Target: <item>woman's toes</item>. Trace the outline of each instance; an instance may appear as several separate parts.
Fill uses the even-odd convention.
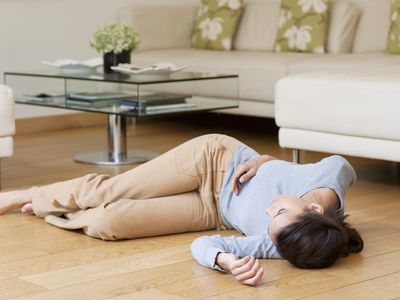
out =
[[[25,214],[31,214],[32,216],[33,212],[32,203],[28,203],[26,204],[21,208],[21,212]]]

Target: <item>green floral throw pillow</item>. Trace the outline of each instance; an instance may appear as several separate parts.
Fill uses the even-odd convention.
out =
[[[390,53],[395,54],[399,54],[400,52],[400,0],[392,0],[391,3],[390,27],[387,43],[387,51]]]
[[[328,17],[328,0],[282,0],[281,5],[281,9],[279,19],[279,25],[276,39],[275,48],[275,52],[304,52],[325,53],[325,47]]]
[[[232,48],[233,40],[243,9],[243,0],[202,0],[200,8],[196,19],[193,37],[192,41],[195,48],[211,49],[218,50],[229,50]]]

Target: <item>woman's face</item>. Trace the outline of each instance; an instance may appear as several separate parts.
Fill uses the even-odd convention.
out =
[[[279,195],[274,198],[269,207],[266,208],[266,214],[270,217],[270,221],[268,229],[269,234],[273,243],[276,244],[277,238],[282,229],[291,224],[297,221],[298,217],[305,212],[308,205],[307,202],[300,198],[293,196]]]

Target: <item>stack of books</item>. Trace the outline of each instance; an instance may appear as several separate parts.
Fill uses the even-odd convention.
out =
[[[151,92],[141,93],[138,98],[137,94],[114,93],[106,92],[100,93],[72,93],[67,97],[67,105],[73,105],[89,107],[104,107],[118,105],[121,110],[131,111],[138,110],[154,111],[155,110],[166,110],[190,107],[194,106],[194,104],[186,102],[187,95],[169,93]]]
[[[89,107],[104,107],[116,104],[122,99],[136,97],[132,94],[118,93],[108,92],[103,92],[87,93],[83,92],[81,93],[72,93],[68,95],[67,102],[68,105],[73,105]]]

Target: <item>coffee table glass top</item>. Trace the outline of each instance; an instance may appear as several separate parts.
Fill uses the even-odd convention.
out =
[[[99,72],[70,74],[63,73],[58,70],[50,69],[46,70],[14,72],[4,72],[4,82],[14,89],[15,103],[91,112],[137,117],[141,117],[170,114],[176,114],[234,108],[238,107],[238,75],[220,74],[193,72],[176,72],[165,75],[152,74],[148,75],[129,75],[117,73],[104,74]],[[112,92],[129,95],[129,97],[111,99],[99,101],[71,101],[71,94],[105,92],[109,92],[110,88]],[[166,99],[165,95],[177,95],[180,100],[172,104],[160,102],[156,106],[144,105],[142,101],[135,107],[126,105],[127,99],[134,101],[149,95],[155,95],[161,100]],[[36,95],[50,91],[58,97],[37,100],[27,99],[26,95]]]
[[[239,75],[214,73],[196,72],[174,72],[166,75],[157,73],[144,75],[140,74],[130,75],[115,72],[106,74],[97,72],[87,73],[64,73],[56,69],[45,69],[45,70],[14,72],[4,72],[5,76],[15,75],[20,76],[45,77],[65,79],[71,79],[108,82],[139,84],[149,84],[173,82],[201,80],[207,80],[229,78],[237,78]]]

